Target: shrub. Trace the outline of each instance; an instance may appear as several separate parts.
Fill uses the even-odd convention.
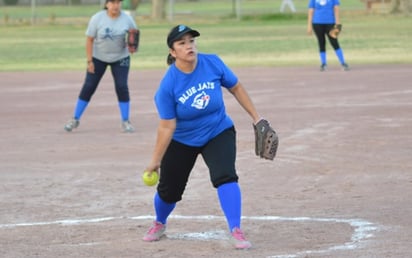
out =
[[[18,1],[19,0],[4,0],[5,5],[17,5]]]

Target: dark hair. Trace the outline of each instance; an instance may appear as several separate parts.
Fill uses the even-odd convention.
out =
[[[169,53],[167,57],[167,64],[170,65],[174,63],[176,61],[175,57],[174,57]]]
[[[106,4],[109,2],[113,2],[116,0],[106,0],[104,5],[103,9],[107,10]],[[120,2],[124,0],[119,0]]]

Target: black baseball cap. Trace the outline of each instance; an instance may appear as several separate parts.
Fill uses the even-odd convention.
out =
[[[200,33],[198,31],[194,30],[189,27],[185,25],[180,24],[171,29],[171,30],[168,35],[167,40],[167,44],[169,48],[172,48],[173,43],[178,40],[182,38],[185,34],[189,33],[190,34],[194,37],[196,37],[200,36]]]

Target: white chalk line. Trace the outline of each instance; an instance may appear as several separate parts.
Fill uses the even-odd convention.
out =
[[[242,216],[242,220],[263,221],[289,221],[296,222],[343,223],[348,224],[354,229],[351,237],[351,241],[347,242],[324,249],[318,250],[307,250],[291,254],[268,256],[268,258],[287,258],[299,257],[311,254],[318,254],[327,253],[338,250],[352,250],[361,247],[366,241],[368,239],[374,236],[374,232],[378,231],[380,227],[374,223],[361,219],[316,218],[310,217],[293,217],[271,216]],[[118,220],[152,220],[156,217],[149,215],[144,215],[140,216],[132,216],[108,217],[84,219],[71,219],[51,221],[26,223],[0,224],[0,229],[11,228],[36,226],[55,225],[59,225],[68,226],[73,225],[97,223]],[[178,234],[168,234],[167,237],[174,239],[199,240],[225,240],[230,238],[225,231],[222,230],[218,231]],[[196,216],[172,215],[171,214],[170,219],[185,220],[226,220],[223,216],[206,215]]]

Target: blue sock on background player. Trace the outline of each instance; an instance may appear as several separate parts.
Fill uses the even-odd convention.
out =
[[[340,64],[343,64],[341,65],[345,64],[345,61],[342,49],[340,48],[338,49],[336,49],[335,52],[337,57],[338,57]]]
[[[88,103],[90,102],[79,99],[77,101],[76,107],[74,113],[74,118],[79,121],[84,111],[88,105]]]
[[[129,120],[129,114],[130,106],[130,102],[119,102],[119,106],[121,115],[122,121],[126,121]]]
[[[233,182],[231,183],[227,183],[222,185],[217,188],[218,195],[221,206],[227,220],[228,225],[231,232],[235,227],[240,228],[241,210],[241,193],[240,188],[237,182]]]
[[[320,60],[322,65],[326,65],[327,63],[326,56],[326,52],[320,52]]]

